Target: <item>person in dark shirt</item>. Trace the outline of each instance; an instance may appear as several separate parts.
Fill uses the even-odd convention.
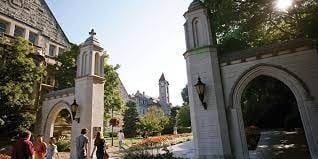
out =
[[[32,142],[30,140],[31,136],[31,132],[30,131],[26,131],[22,133],[21,132],[20,139],[14,144],[12,152],[12,159],[32,159],[34,154],[34,151]]]

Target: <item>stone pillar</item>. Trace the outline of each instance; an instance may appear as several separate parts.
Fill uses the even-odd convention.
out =
[[[232,158],[230,143],[229,133],[224,101],[222,83],[217,51],[214,47],[214,40],[210,25],[209,12],[202,2],[198,0],[194,0],[191,4],[184,16],[186,17],[185,30],[186,40],[187,46],[187,50],[184,56],[186,60],[188,83],[191,118],[195,154],[195,158],[199,159],[224,158]],[[202,82],[206,84],[204,99],[207,105],[207,109],[204,109],[194,85],[198,82],[198,77],[200,76]]]
[[[74,159],[76,158],[76,137],[80,136],[81,129],[85,128],[88,129],[87,135],[89,139],[88,154],[90,156],[94,144],[94,137],[97,131],[103,132],[104,110],[104,77],[99,74],[97,75],[91,72],[92,70],[88,70],[90,71],[87,75],[80,72],[77,73],[77,77],[75,80],[75,98],[79,106],[79,109],[76,116],[80,118],[79,123],[73,121],[72,127],[72,131],[71,158]],[[85,67],[92,68],[94,67],[88,65],[81,59],[83,54],[89,54],[88,57],[94,57],[95,53],[103,54],[103,48],[100,47],[98,42],[95,37],[95,33],[93,31],[89,34],[91,35],[80,47],[80,53],[77,59],[78,67],[83,68]],[[94,65],[94,63],[90,61],[90,65]],[[77,70],[80,71],[80,69]]]
[[[14,36],[15,25],[12,21],[10,24],[9,33],[9,35]]]

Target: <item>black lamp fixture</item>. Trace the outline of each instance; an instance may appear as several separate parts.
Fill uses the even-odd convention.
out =
[[[75,120],[79,123],[80,122],[80,118],[75,116],[77,115],[76,114],[78,110],[79,105],[76,103],[76,99],[74,99],[74,101],[72,105],[71,106],[71,111],[73,119],[74,120]]]
[[[205,89],[205,85],[201,80],[200,75],[198,78],[198,82],[194,85],[198,94],[200,100],[205,110],[207,109],[207,104],[208,103],[204,102]]]

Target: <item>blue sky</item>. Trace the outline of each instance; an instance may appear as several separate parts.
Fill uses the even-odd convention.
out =
[[[182,55],[185,51],[185,45],[183,25],[185,21],[183,15],[192,0],[46,0],[58,21],[71,42],[79,44],[88,37],[88,33],[93,27],[97,33],[97,37],[110,56],[110,64],[120,64],[119,75],[125,86],[129,94],[135,93],[138,90],[151,96],[158,97],[159,93],[158,86],[158,79],[163,72],[170,85],[170,96],[171,102],[175,105],[181,105],[182,99],[180,94],[181,90],[185,85],[187,80],[186,73],[185,61]]]

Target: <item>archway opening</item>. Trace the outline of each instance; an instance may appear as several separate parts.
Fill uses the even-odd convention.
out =
[[[57,142],[57,144],[56,142],[59,151],[66,152],[70,151],[71,142],[71,134],[72,122],[72,118],[70,113],[69,110],[65,109],[62,109],[57,116],[54,122],[53,131],[53,137],[55,137]]]
[[[310,158],[310,155],[297,103],[296,99],[293,93],[283,82],[271,77],[262,75],[257,77],[250,82],[244,90],[241,99],[241,107],[245,130],[245,134],[250,157],[273,158],[285,159],[302,158]]]

